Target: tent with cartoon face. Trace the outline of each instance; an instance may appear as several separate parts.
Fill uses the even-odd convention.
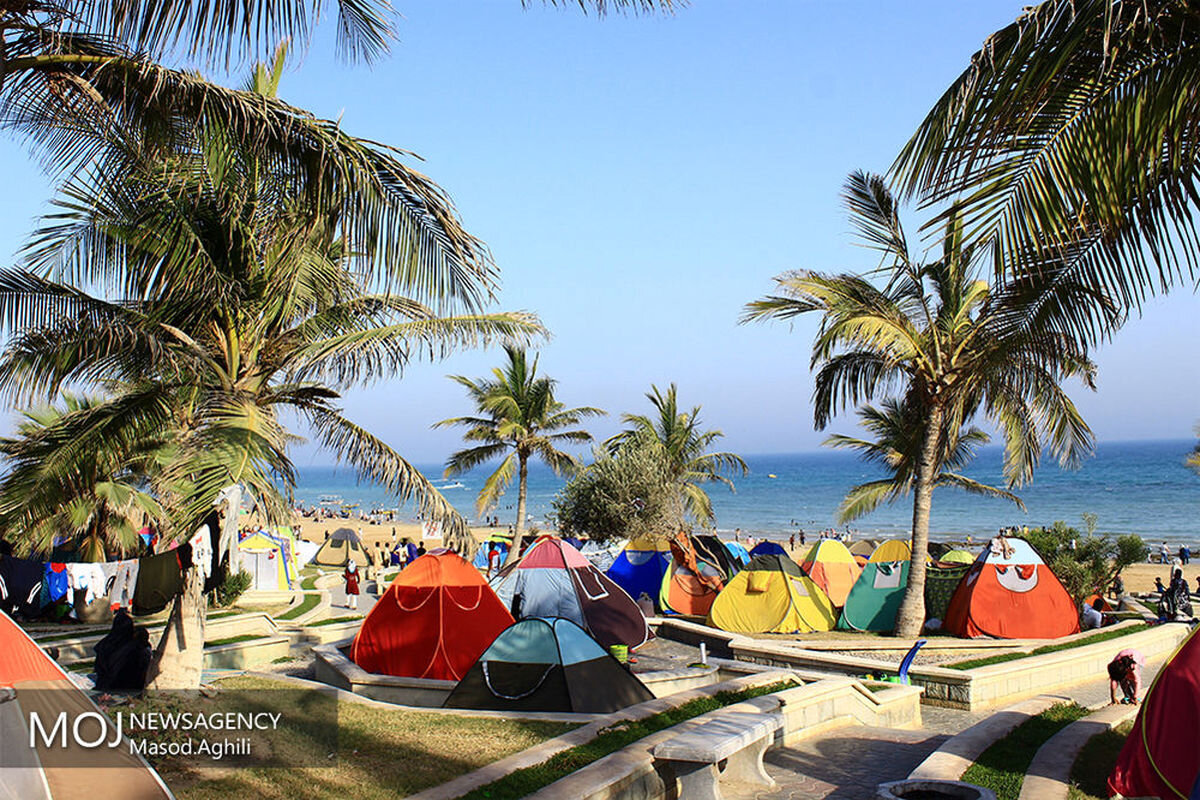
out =
[[[838,625],[838,629],[883,632],[892,631],[895,627],[895,619],[906,589],[911,558],[911,552],[908,543],[898,540],[890,540],[882,543],[874,550],[848,595]]]
[[[977,558],[957,587],[946,614],[944,629],[953,635],[971,637],[1053,639],[1079,632],[1079,621],[1075,603],[1057,578],[1030,544],[1020,539],[997,536]]]

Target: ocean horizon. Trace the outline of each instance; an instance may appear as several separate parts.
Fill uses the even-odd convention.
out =
[[[1026,504],[1026,512],[1009,502],[942,487],[934,492],[930,534],[938,538],[989,537],[1002,527],[1050,525],[1057,520],[1084,531],[1083,513],[1097,514],[1097,533],[1137,533],[1150,542],[1196,543],[1200,506],[1200,477],[1183,463],[1195,446],[1195,439],[1104,442],[1077,470],[1063,470],[1052,460],[1043,460],[1031,483],[1014,491]],[[751,474],[735,479],[735,493],[716,483],[707,487],[713,503],[718,531],[727,535],[740,528],[744,535],[780,539],[802,529],[808,535],[833,526],[842,531],[848,526],[835,524],[836,509],[851,486],[883,477],[883,472],[850,453],[823,450],[797,453],[745,455]],[[366,510],[397,507],[396,501],[374,485],[361,484],[347,467],[308,466],[298,468],[297,503],[312,506],[331,495]],[[484,467],[450,480],[441,479],[443,465],[417,464],[461,513],[475,524],[475,498],[490,470]],[[861,537],[882,538],[908,535],[911,527],[911,499],[902,498],[848,524]],[[543,464],[531,462],[526,513],[540,529],[550,526],[551,501],[566,482]],[[1002,446],[983,447],[965,475],[984,482],[1001,486]],[[516,482],[489,516],[498,516],[502,527],[515,522]],[[399,506],[399,518],[406,521],[417,518],[414,506]]]

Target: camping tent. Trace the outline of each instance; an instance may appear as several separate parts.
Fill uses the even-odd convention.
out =
[[[364,544],[356,532],[348,528],[339,528],[332,532],[313,558],[312,563],[320,566],[335,567],[345,567],[350,559],[354,559],[358,567],[368,566],[374,564],[374,556]]]
[[[1069,594],[1030,544],[1020,539],[997,536],[981,553],[955,591],[945,617],[944,630],[955,635],[973,637],[989,636],[1004,639],[1019,638],[1056,638],[1079,632],[1078,612]]]
[[[959,584],[970,568],[970,564],[959,564],[938,562],[927,567],[924,591],[926,619],[943,621],[952,598]]]
[[[708,556],[707,551],[698,546],[693,537],[685,533],[675,535],[670,544],[671,561],[659,587],[659,606],[663,612],[699,616],[707,616],[715,599],[725,584],[725,574],[717,562]]]
[[[849,593],[838,625],[838,629],[883,632],[892,631],[895,627],[896,616],[906,589],[911,558],[910,546],[900,539],[882,542],[875,550]]]
[[[784,554],[758,555],[725,586],[712,604],[708,620],[709,624],[727,631],[741,633],[788,633],[832,630],[838,617],[829,600],[818,586],[802,573],[798,565]]]
[[[1200,797],[1200,749],[1196,734],[1200,727],[1200,638],[1194,629],[1161,670],[1146,695],[1108,782],[1109,794],[1119,793],[1126,797],[1157,797],[1169,800]]]
[[[643,644],[651,635],[644,616],[634,600],[617,584],[597,569],[572,546],[557,537],[543,536],[534,543],[514,566],[492,579],[492,585],[501,602],[511,609],[515,618],[538,617],[563,617],[575,622],[605,647],[620,644],[635,648]]]
[[[849,545],[848,549],[852,555],[865,557],[869,559],[879,545],[875,541],[867,539],[862,540],[858,540]]]
[[[40,738],[31,749],[29,721],[34,711],[48,732],[63,712],[68,730],[78,723],[88,740],[99,733],[95,719],[104,715],[68,676],[7,614],[0,612],[0,698],[0,797],[39,800],[106,796],[134,800],[156,800],[173,796],[158,776],[124,738],[115,746],[108,746],[109,731],[100,747],[84,748],[69,735],[67,747],[46,746]]]
[[[475,554],[472,564],[478,569],[486,572],[488,568],[489,552],[494,548],[498,550],[500,558],[500,563],[503,564],[505,558],[510,548],[510,542],[495,537],[491,537],[479,546]]]
[[[841,543],[832,539],[822,539],[810,548],[801,563],[801,569],[821,587],[835,607],[841,608],[845,603],[850,591],[861,572],[861,569],[848,549]]]
[[[938,561],[945,563],[966,564],[972,564],[976,557],[966,550],[957,549],[948,551],[942,554]]]
[[[582,629],[567,619],[528,618],[515,623],[497,637],[445,700],[444,707],[519,711],[553,711],[584,713],[610,713],[653,698],[652,693]]]
[[[739,542],[724,541],[723,544],[735,561],[741,570],[748,564],[752,557],[749,551]]]
[[[722,573],[723,580],[727,581],[740,570],[741,566],[726,547],[714,534],[697,534],[690,537],[698,557],[702,560],[718,567]]]
[[[459,680],[498,634],[513,622],[511,615],[478,571],[458,555],[447,550],[423,555],[397,575],[384,594],[367,615],[351,647],[351,659],[368,672],[408,677],[448,680]]]
[[[753,558],[764,555],[778,555],[790,558],[786,550],[779,544],[775,542],[767,540],[762,540],[750,550],[750,557]]]
[[[295,558],[295,544],[288,529],[282,528],[274,533],[262,530],[251,533],[241,540],[238,549],[242,569],[251,575],[252,582],[250,588],[258,590],[281,591],[297,588],[298,578],[298,569]],[[287,531],[286,537],[282,531]]]
[[[636,599],[644,592],[656,602],[670,561],[669,547],[665,539],[654,537],[644,537],[631,540],[606,571],[607,576],[620,586],[627,594]]]

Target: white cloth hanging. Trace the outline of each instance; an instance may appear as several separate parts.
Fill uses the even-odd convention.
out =
[[[107,582],[104,570],[99,563],[67,563],[66,567],[68,575],[69,588],[73,591],[85,591],[85,604],[91,604],[98,597],[105,595]]]
[[[212,544],[212,534],[207,524],[202,524],[197,530],[193,537],[188,541],[191,547],[192,559],[191,564],[193,568],[198,568],[207,580],[211,577],[213,553]]]

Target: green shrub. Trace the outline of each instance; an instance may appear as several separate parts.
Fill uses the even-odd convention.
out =
[[[235,573],[231,572],[227,574],[223,582],[217,586],[213,593],[214,602],[217,607],[229,607],[235,604],[242,594],[249,589],[252,582],[252,576],[247,572],[243,570]]]

